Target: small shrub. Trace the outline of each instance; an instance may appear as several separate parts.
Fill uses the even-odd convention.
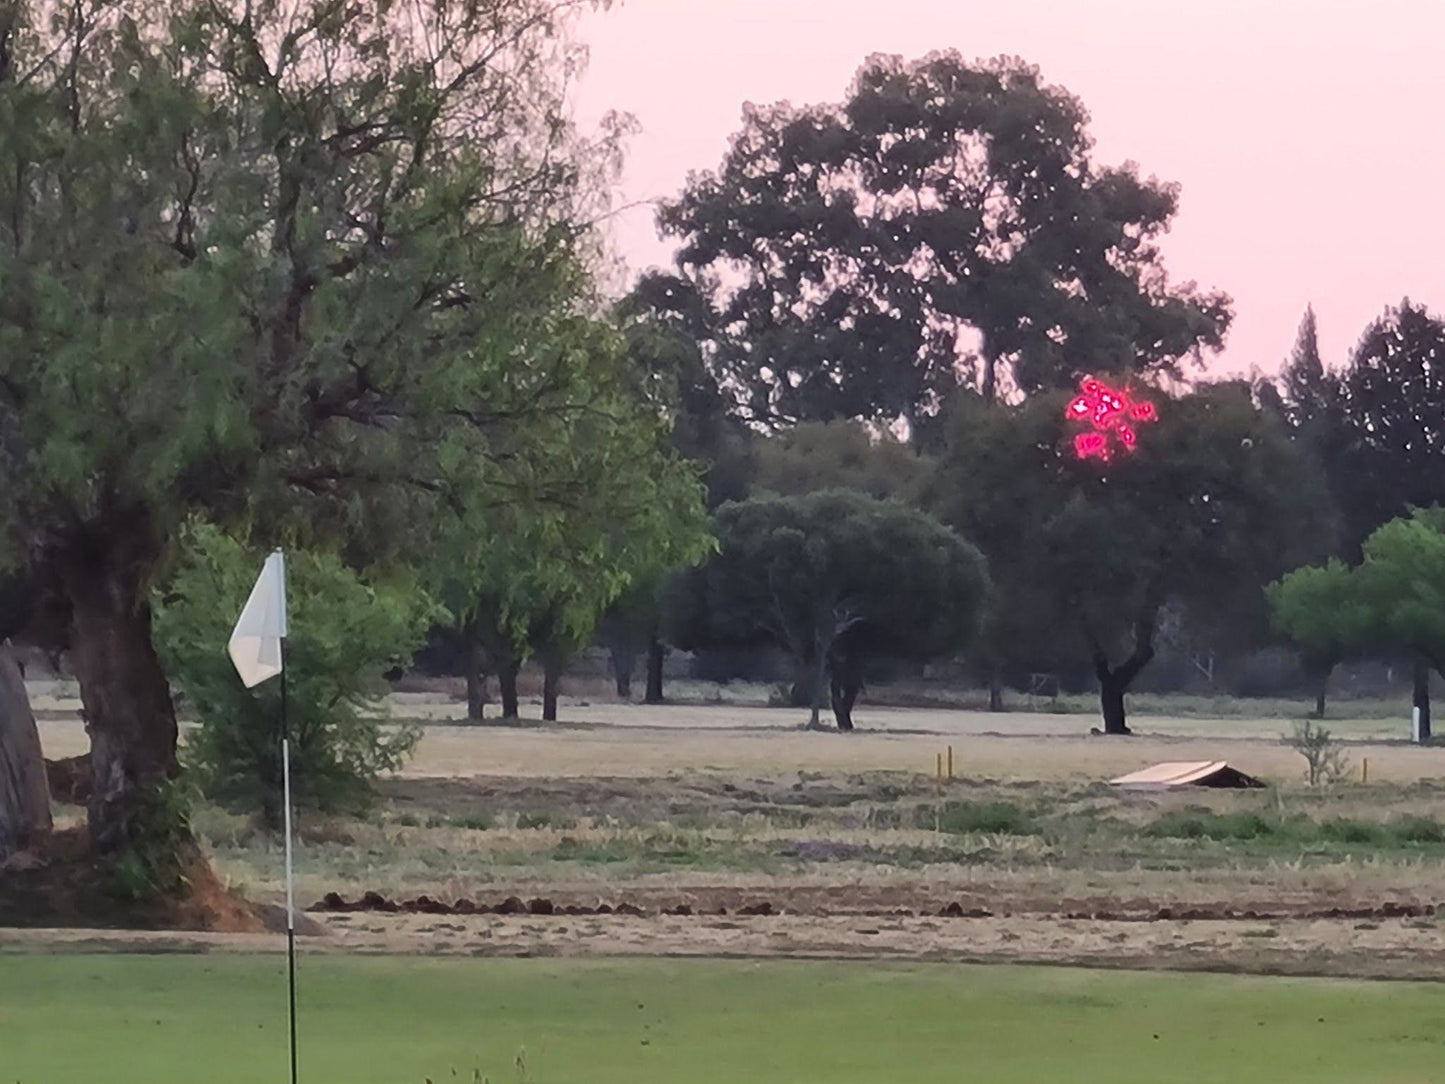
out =
[[[1018,835],[1035,835],[1040,831],[1038,824],[1016,804],[1006,801],[988,802],[947,802],[937,813],[937,828],[949,834],[988,833]],[[934,808],[924,805],[920,809],[919,820],[920,826],[934,827]]]
[[[1283,739],[1285,743],[1303,756],[1306,761],[1305,777],[1310,786],[1333,783],[1343,778],[1348,770],[1348,763],[1344,751],[1333,737],[1328,729],[1306,720],[1295,724],[1293,731]]]
[[[1145,836],[1186,839],[1245,840],[1271,837],[1279,833],[1281,825],[1253,812],[1241,812],[1218,814],[1207,811],[1193,811],[1182,810],[1166,812],[1145,828]]]
[[[1411,816],[1397,820],[1389,826],[1392,833],[1399,841],[1407,843],[1445,843],[1445,826],[1432,817],[1420,816]]]
[[[1318,834],[1321,839],[1334,842],[1366,844],[1385,844],[1390,842],[1390,834],[1382,824],[1342,818],[1334,818],[1321,823],[1318,828]]]
[[[288,554],[289,635],[286,645],[287,713],[290,721],[292,794],[295,804],[327,812],[356,812],[369,804],[377,776],[401,766],[419,738],[418,727],[386,725],[386,671],[409,660],[440,611],[423,591],[405,579],[369,584],[333,554],[300,551]],[[261,812],[268,827],[281,825],[280,680],[248,690],[241,683],[224,648],[265,556],[207,523],[192,523],[182,532],[179,561],[167,586],[154,597],[156,641],[166,668],[194,710],[200,725],[187,736],[183,754],[204,794],[230,810]]]

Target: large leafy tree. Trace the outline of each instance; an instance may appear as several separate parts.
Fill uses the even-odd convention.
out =
[[[1429,742],[1431,731],[1429,672],[1445,668],[1445,511],[1436,505],[1393,520],[1375,529],[1363,543],[1361,563],[1351,569],[1334,560],[1321,567],[1298,568],[1270,587],[1268,593],[1277,625],[1309,654],[1328,664],[1351,653],[1386,652],[1407,655],[1413,662],[1413,704],[1419,720],[1419,740]]]
[[[702,344],[705,334],[703,302],[689,283],[674,276],[653,272],[645,275],[615,309],[628,360],[642,377],[644,394],[668,421],[668,442],[675,451],[700,467],[707,509],[747,496],[752,468],[752,438],[704,360]],[[651,568],[635,570],[626,589],[604,613],[598,625],[599,638],[607,649],[620,697],[630,697],[632,672],[639,654],[646,658],[645,703],[660,703],[664,698],[663,669],[669,649],[662,636],[663,595],[679,566],[676,553]]]
[[[1306,433],[1317,427],[1327,426],[1335,421],[1339,405],[1339,391],[1337,381],[1325,367],[1319,349],[1317,319],[1312,306],[1307,308],[1300,325],[1294,346],[1280,373],[1279,388],[1286,416],[1292,427]]]
[[[636,581],[649,579],[657,568],[689,565],[703,556],[709,542],[702,491],[694,466],[666,446],[666,423],[628,379],[622,357],[614,352],[607,365],[593,365],[591,396],[576,398],[587,406],[559,419],[555,454],[527,476],[525,488],[514,490],[504,502],[478,504],[445,521],[434,549],[430,575],[468,647],[468,677],[474,685],[488,672],[498,676],[504,717],[514,717],[518,710],[516,678],[521,661],[535,651],[546,671],[544,718],[555,719],[557,682],[569,655],[589,640],[603,611]]]
[[[1207,609],[1256,600],[1264,583],[1316,552],[1313,548],[1330,533],[1310,464],[1276,422],[1255,408],[1247,386],[1208,384],[1181,398],[1158,401],[1159,422],[1140,435],[1136,453],[1117,455],[1107,462],[1075,458],[1062,397],[1042,394],[1017,407],[985,407],[958,415],[954,438],[933,488],[940,516],[959,531],[975,534],[994,568],[997,586],[989,628],[1002,631],[992,652],[1037,651],[1030,641],[1089,660],[1096,672],[1106,733],[1127,733],[1124,693],[1154,656],[1162,611],[1170,601]]]
[[[1157,243],[1178,208],[1177,188],[1093,161],[1084,105],[1015,58],[973,64],[950,51],[912,62],[880,55],[867,60],[841,103],[800,108],[787,103],[745,107],[743,125],[718,171],[696,174],[680,197],[660,211],[660,228],[680,241],[678,270],[704,304],[699,314],[709,364],[746,417],[765,425],[856,417],[922,423],[959,384],[974,384],[989,401],[1008,391],[1055,387],[1096,368],[1174,371],[1182,359],[1219,344],[1230,315],[1225,296],[1167,283]]]
[[[91,841],[100,851],[120,849],[146,831],[154,795],[177,770],[175,712],[152,641],[147,589],[160,573],[180,524],[197,512],[221,525],[244,520],[261,544],[332,534],[373,561],[400,552],[445,503],[473,504],[552,455],[541,420],[571,409],[565,375],[587,358],[581,218],[604,147],[582,146],[566,121],[560,91],[573,57],[556,31],[570,4],[512,0],[348,7],[326,0],[289,4],[216,0],[10,4],[0,16],[0,464],[7,499],[0,514],[9,553],[55,586],[68,612],[69,645],[92,735]]]
[[[1297,646],[1318,683],[1315,715],[1324,718],[1328,679],[1335,666],[1362,645],[1371,626],[1370,610],[1361,599],[1357,580],[1350,568],[1338,560],[1333,559],[1323,565],[1298,568],[1268,587],[1267,596],[1274,628]]]
[[[1419,720],[1418,740],[1428,742],[1431,736],[1429,674],[1445,667],[1445,515],[1437,506],[1388,522],[1373,532],[1363,545],[1363,560],[1354,574],[1359,603],[1372,616],[1362,635],[1363,643],[1406,653],[1413,659],[1413,704]]]
[[[851,710],[863,683],[867,660],[880,655],[928,660],[963,648],[976,632],[987,582],[984,560],[974,547],[924,513],[892,501],[880,501],[852,491],[837,490],[792,497],[756,498],[723,506],[714,520],[719,552],[685,580],[674,596],[673,630],[681,645],[770,643],[789,653],[800,665],[812,669],[811,724],[817,726],[826,690],[840,730],[852,730]]]
[[[1368,326],[1340,378],[1334,427],[1338,434],[1327,449],[1330,474],[1343,517],[1347,549],[1356,554],[1364,539],[1379,526],[1411,509],[1445,502],[1445,321],[1407,299]]]

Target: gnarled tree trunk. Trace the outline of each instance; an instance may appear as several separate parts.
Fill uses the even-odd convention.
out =
[[[1094,638],[1090,637],[1095,673],[1099,682],[1101,709],[1105,734],[1124,735],[1131,733],[1127,725],[1124,697],[1133,681],[1154,656],[1153,638],[1158,607],[1147,607],[1135,624],[1133,649],[1128,659],[1117,667],[1111,667],[1102,645]]]
[[[649,644],[647,654],[647,669],[644,702],[648,704],[660,704],[664,702],[663,671],[667,648],[660,640],[654,637]]]
[[[56,567],[71,610],[70,659],[77,678],[91,738],[92,792],[87,806],[91,846],[102,854],[122,848],[148,826],[141,822],[152,807],[155,789],[177,776],[177,723],[168,683],[151,639],[151,613],[144,584],[156,560],[156,544],[146,523],[139,517],[119,515],[77,532],[56,554]]]
[[[0,642],[0,859],[34,845],[53,829],[45,763],[36,724],[17,659],[9,641]]]

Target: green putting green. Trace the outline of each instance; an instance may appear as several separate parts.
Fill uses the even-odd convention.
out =
[[[303,958],[300,965],[301,1079],[308,1084],[416,1084],[487,1079],[493,1084],[875,1084],[943,1082],[1292,1082],[1422,1082],[1442,1079],[1445,1068],[1445,990],[1435,985],[1095,971],[1013,966],[765,961],[325,957]],[[0,1081],[4,1084],[255,1084],[286,1079],[285,977],[282,958],[235,955],[11,955],[0,955]]]

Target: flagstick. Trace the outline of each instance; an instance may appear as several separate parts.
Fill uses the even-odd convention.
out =
[[[285,638],[280,639],[281,650],[281,699],[284,830],[287,935],[289,1009],[290,1073],[291,1084],[297,1084],[297,1055],[294,908],[292,849],[292,806],[290,780],[289,735],[289,722],[287,716],[285,651]]]

